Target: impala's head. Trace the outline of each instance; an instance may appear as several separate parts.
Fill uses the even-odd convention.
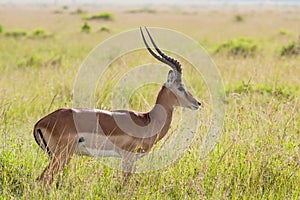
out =
[[[195,99],[185,86],[182,80],[182,71],[181,64],[176,60],[175,59],[168,56],[159,49],[157,45],[156,45],[147,28],[145,27],[147,33],[152,43],[158,54],[155,53],[149,46],[144,36],[142,29],[140,28],[143,40],[147,48],[151,55],[152,55],[158,60],[166,64],[172,68],[173,69],[169,71],[167,81],[164,85],[164,86],[172,92],[175,96],[177,100],[175,105],[178,106],[189,108],[193,110],[198,110],[200,107],[200,102]]]

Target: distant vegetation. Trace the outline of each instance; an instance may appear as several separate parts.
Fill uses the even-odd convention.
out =
[[[28,31],[20,29],[13,30],[9,30],[5,32],[5,36],[10,37],[18,38],[28,36],[26,37],[35,38],[43,38],[50,37],[53,35],[47,31],[43,29],[38,28],[30,32],[31,31]]]
[[[32,56],[22,58],[18,61],[16,66],[19,68],[34,68],[38,69],[42,67],[57,67],[61,66],[62,62],[62,57],[60,56],[53,56],[49,58],[46,58],[46,57],[39,54],[34,54],[36,55],[30,55]]]
[[[85,21],[81,28],[81,31],[87,33],[89,33],[91,30],[91,26],[86,22]]]
[[[66,5],[65,5],[61,8],[64,10],[66,10],[70,8]]]
[[[3,31],[3,27],[0,23],[0,33],[4,32]]]
[[[282,47],[280,52],[280,56],[296,56],[300,54],[300,35],[298,41],[292,41],[290,42],[286,45]]]
[[[148,8],[144,8],[142,9],[137,9],[126,11],[129,13],[134,13],[132,14],[141,13],[148,13],[152,14],[157,13],[157,11],[153,9]]]
[[[113,13],[109,12],[100,12],[102,13],[94,14],[86,14],[82,16],[83,19],[90,20],[102,20],[111,21],[115,19],[115,17]]]
[[[74,11],[70,13],[73,14],[77,14],[78,15],[88,13],[86,11],[80,8],[78,8]]]
[[[5,32],[5,36],[19,38],[19,37],[23,37],[27,35],[27,31],[19,29],[17,30],[13,30],[7,31]]]
[[[293,35],[293,31],[286,29],[280,29],[279,32],[280,35]]]
[[[106,26],[102,26],[99,30],[101,32],[110,32],[110,28]]]
[[[257,50],[257,45],[255,41],[253,39],[244,37],[239,37],[223,42],[215,48],[214,52],[216,53],[220,53],[222,52],[230,55],[237,56],[242,56],[246,57],[249,56],[253,56]]]
[[[233,93],[237,94],[256,95],[264,95],[272,97],[275,97],[279,99],[292,99],[296,97],[299,92],[299,86],[287,86],[276,84],[252,84],[243,82],[238,84],[228,85],[226,88],[226,94],[229,95]]]
[[[43,29],[36,29],[34,30],[30,33],[31,38],[32,37],[38,37],[43,38],[52,36],[52,34]]]
[[[239,15],[235,15],[235,21],[240,22],[244,21],[244,17],[242,15],[238,14]]]

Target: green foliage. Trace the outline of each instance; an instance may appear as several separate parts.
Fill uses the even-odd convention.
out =
[[[52,34],[43,29],[37,28],[39,29],[32,30],[34,31],[29,32],[25,30],[10,30],[5,32],[5,36],[10,37],[19,38],[23,37],[38,38],[42,38],[51,37],[52,35]]]
[[[114,17],[113,13],[109,12],[102,12],[98,14],[87,14],[82,16],[83,19],[90,20],[100,20],[111,21],[115,19],[115,15]]]
[[[29,68],[34,69],[34,68],[38,69],[42,67],[60,67],[62,63],[62,57],[60,56],[54,56],[49,58],[45,58],[45,57],[39,54],[35,54],[28,57],[25,57],[19,60],[18,59],[17,66],[19,68]]]
[[[287,45],[282,47],[280,51],[280,56],[296,56],[300,54],[300,36],[298,42],[294,41],[289,42]]]
[[[0,23],[0,33],[4,32],[3,31],[3,27]]]
[[[244,17],[242,15],[238,14],[237,16],[236,14],[234,18],[236,22],[240,22],[244,21]]]
[[[21,30],[13,30],[5,32],[5,36],[17,38],[28,36],[26,35],[28,34],[27,31],[23,30],[19,29]]]
[[[68,10],[70,8],[66,5],[65,5],[61,8],[64,10]]]
[[[33,30],[30,34],[30,37],[36,37],[43,38],[50,37],[52,34],[43,29],[37,29]]]
[[[33,56],[27,57],[22,59],[17,62],[17,67],[22,68],[31,67],[35,68],[39,68],[42,64],[42,59],[41,57],[36,55],[31,55]]]
[[[270,97],[274,97],[280,99],[291,99],[296,98],[299,93],[300,95],[300,90],[298,86],[287,86],[276,84],[252,84],[243,82],[238,84],[228,85],[226,88],[226,94],[228,95],[232,94],[255,95],[265,95]]]
[[[81,31],[87,33],[89,33],[91,30],[91,26],[86,22],[85,21],[81,28]]]
[[[239,38],[236,38],[223,42],[215,48],[214,52],[217,53],[221,53],[221,52],[225,53],[229,55],[236,56],[241,56],[245,57],[250,56],[256,55],[255,54],[257,50],[257,45],[255,41],[253,39],[249,38],[241,37],[237,37]]]
[[[144,8],[142,9],[138,9],[126,11],[129,13],[135,14],[142,13],[154,14],[157,13],[157,10],[152,9],[148,8]]]
[[[86,11],[80,8],[77,8],[75,11],[71,12],[71,14],[80,15],[86,13]]]
[[[279,32],[280,35],[293,35],[293,31],[286,29],[280,29]]]
[[[108,32],[109,33],[111,31],[109,27],[105,26],[103,26],[98,30],[101,32]]]

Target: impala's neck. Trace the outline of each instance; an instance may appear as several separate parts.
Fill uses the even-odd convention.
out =
[[[157,98],[156,103],[152,110],[149,113],[151,120],[152,121],[156,121],[161,127],[160,131],[156,136],[155,143],[164,137],[167,133],[170,127],[170,126],[172,119],[172,114],[174,109],[174,105],[176,105],[176,100],[177,102],[175,95],[168,89],[164,86],[163,86],[160,91]]]

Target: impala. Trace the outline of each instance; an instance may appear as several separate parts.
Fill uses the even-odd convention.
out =
[[[134,169],[134,164],[137,159],[147,154],[155,144],[167,134],[171,124],[174,107],[179,106],[196,110],[200,109],[200,103],[189,93],[182,80],[182,71],[181,64],[161,51],[155,43],[147,28],[145,28],[148,35],[156,51],[155,53],[149,46],[145,38],[142,28],[140,28],[142,38],[144,43],[151,55],[161,62],[166,64],[173,69],[169,71],[167,80],[163,85],[158,94],[154,107],[148,112],[137,112],[129,110],[117,110],[111,111],[83,108],[65,108],[59,109],[49,114],[41,119],[35,124],[33,132],[35,140],[42,149],[47,152],[50,158],[49,164],[37,179],[41,181],[45,184],[52,184],[54,175],[61,171],[69,162],[73,154],[93,156],[109,156],[120,157],[122,161],[123,182],[125,183]]]

